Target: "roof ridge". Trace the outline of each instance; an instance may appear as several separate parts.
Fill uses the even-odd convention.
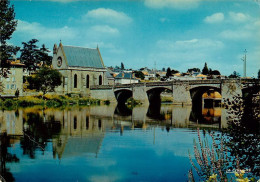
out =
[[[63,45],[63,47],[70,47],[77,48],[90,49],[96,50],[96,48],[90,48],[77,46],[69,45]]]

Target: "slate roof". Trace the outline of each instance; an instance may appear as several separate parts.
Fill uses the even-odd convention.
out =
[[[106,74],[107,78],[114,78],[108,69],[105,74]]]
[[[69,66],[85,67],[100,68],[104,68],[103,62],[100,54],[98,49],[93,49],[80,47],[68,46],[63,46],[63,49],[66,56],[67,61]]]

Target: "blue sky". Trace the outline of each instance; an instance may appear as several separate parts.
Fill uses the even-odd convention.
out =
[[[209,68],[218,69],[223,75],[228,75],[235,71],[243,75],[243,62],[241,59],[244,54],[244,50],[247,49],[247,75],[256,77],[257,73],[260,68],[260,1],[256,0],[217,0],[213,1],[207,0],[143,0],[137,1],[118,0],[114,1],[106,0],[102,1],[78,0],[47,0],[43,1],[37,0],[11,0],[11,4],[14,4],[18,26],[16,31],[10,41],[13,45],[21,46],[21,42],[26,42],[33,38],[39,39],[39,45],[44,44],[51,50],[54,44],[62,41],[63,45],[70,45],[94,48],[99,46],[104,62],[106,66],[112,66],[119,65],[122,61],[126,68],[136,68],[146,67],[160,69],[170,67],[185,73],[188,68],[198,67],[202,69],[206,61]]]

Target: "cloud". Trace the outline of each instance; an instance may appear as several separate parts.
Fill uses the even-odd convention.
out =
[[[144,3],[147,7],[159,9],[162,8],[166,8],[183,9],[190,9],[198,7],[199,3],[202,0],[144,0]]]
[[[249,18],[249,16],[242,13],[229,12],[229,15],[232,21],[237,22],[244,22],[248,20]]]
[[[241,40],[250,38],[252,36],[251,32],[250,32],[246,30],[242,30],[236,29],[238,30],[225,30],[220,33],[220,36],[223,38],[233,40]]]
[[[160,48],[168,50],[185,51],[197,50],[200,51],[203,49],[208,49],[212,48],[216,49],[221,48],[224,46],[222,42],[209,39],[193,39],[189,40],[182,40],[173,42],[168,40],[161,40],[157,41],[157,46]]]
[[[90,11],[89,10],[87,14],[82,17],[87,20],[90,19],[92,19],[103,22],[112,24],[116,24],[123,25],[128,24],[132,22],[132,18],[125,14],[126,13],[116,11],[112,9],[101,8],[97,8],[99,9],[95,9]]]
[[[204,62],[208,62],[212,66],[214,63],[214,69],[219,69],[222,65],[216,65],[217,55],[224,47],[223,42],[217,40],[207,39],[201,39],[193,38],[195,39],[174,41],[166,40],[158,40],[156,44],[157,49],[156,54],[154,53],[150,54],[149,56],[152,60],[157,61],[159,60],[165,64],[164,68],[172,65],[180,71],[186,71],[191,65],[194,67],[203,67]]]
[[[76,37],[77,35],[74,29],[67,27],[69,26],[65,26],[61,28],[49,28],[45,27],[40,24],[36,22],[29,23],[29,22],[18,20],[18,25],[15,34],[26,35],[26,37],[31,37],[44,40],[56,40],[57,38],[61,39],[65,38],[68,39],[72,39]]]
[[[92,31],[90,32],[97,34],[95,33],[102,34],[107,34],[114,35],[118,35],[119,33],[118,29],[110,27],[111,26],[105,25],[97,25],[90,27],[89,31]]]
[[[217,13],[213,14],[211,16],[207,16],[204,20],[204,22],[209,23],[219,23],[223,21],[224,19],[224,14],[222,13]]]
[[[233,19],[234,20],[228,23],[232,23],[234,21],[240,22],[242,23],[243,21],[243,24],[232,24],[229,29],[223,30],[220,34],[221,37],[226,39],[233,40],[249,40],[252,42],[257,41],[259,42],[260,33],[259,28],[260,30],[260,20],[241,13],[231,13],[231,19]]]

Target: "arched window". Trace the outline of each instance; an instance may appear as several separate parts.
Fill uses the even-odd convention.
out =
[[[77,117],[75,115],[74,120],[74,130],[78,129],[77,128]]]
[[[87,75],[86,78],[86,88],[89,88],[90,85],[89,80],[89,75]]]
[[[75,74],[74,77],[74,88],[77,88],[77,74]]]
[[[102,76],[100,74],[99,79],[99,85],[102,85]]]

